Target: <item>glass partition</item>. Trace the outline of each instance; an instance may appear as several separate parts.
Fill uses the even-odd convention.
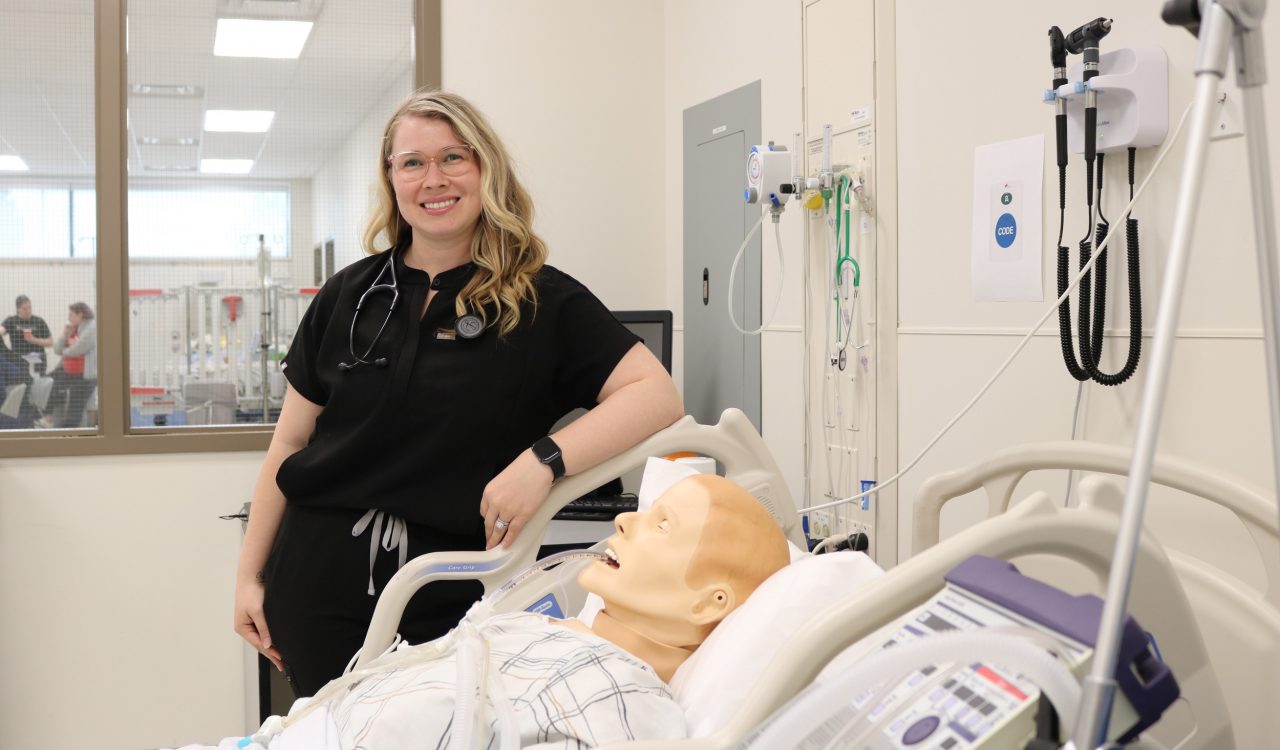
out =
[[[326,276],[358,257],[361,225],[368,210],[382,128],[396,103],[413,88],[412,0],[215,0],[136,0],[129,4],[128,107],[129,139],[129,420],[133,430],[275,422],[286,387],[279,365],[301,317]],[[328,263],[314,248],[335,247]]]
[[[94,3],[90,0],[47,0],[43,2],[0,2],[0,26],[5,41],[0,46],[0,329],[0,430],[96,427],[96,275],[92,237],[93,220],[92,191],[95,173],[94,112]]]

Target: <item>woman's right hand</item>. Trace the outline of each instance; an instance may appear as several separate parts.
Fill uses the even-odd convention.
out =
[[[279,671],[283,671],[284,664],[281,652],[272,644],[263,609],[264,592],[263,583],[256,581],[237,583],[235,597],[234,630],[258,651],[267,657]]]

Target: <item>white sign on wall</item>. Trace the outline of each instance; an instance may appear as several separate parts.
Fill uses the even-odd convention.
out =
[[[972,249],[971,273],[974,298],[978,301],[1043,301],[1043,289],[1041,263],[1042,250],[1043,134],[1020,139],[981,146],[975,149],[973,190]]]

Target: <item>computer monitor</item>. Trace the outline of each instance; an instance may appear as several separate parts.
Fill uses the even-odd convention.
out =
[[[614,316],[625,326],[643,340],[645,344],[670,374],[672,370],[672,343],[673,313],[668,310],[644,310],[642,311],[613,311]]]

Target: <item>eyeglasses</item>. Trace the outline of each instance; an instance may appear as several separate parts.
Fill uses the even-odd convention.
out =
[[[428,156],[416,151],[400,152],[389,157],[388,162],[394,176],[399,180],[412,181],[425,178],[430,166],[433,161],[444,175],[457,176],[470,171],[477,164],[474,149],[469,145],[463,145],[446,147],[434,156]]]

